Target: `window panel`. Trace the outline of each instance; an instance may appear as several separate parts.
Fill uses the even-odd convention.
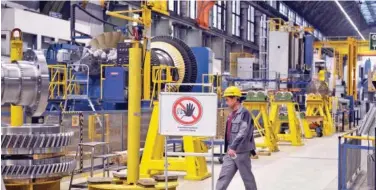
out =
[[[254,7],[250,6],[249,6],[248,10],[247,27],[247,40],[250,41],[254,42],[255,32],[255,20],[254,15],[255,17],[255,11]]]
[[[280,13],[281,13],[286,16],[287,16],[287,11],[288,13],[287,7],[282,3],[280,3],[279,9]]]
[[[233,1],[232,2],[232,30],[232,34],[236,36],[240,36],[240,5],[240,1],[236,0],[235,0]]]
[[[225,2],[223,1],[217,1],[215,5],[214,5],[212,9],[213,9],[213,16],[212,14],[213,20],[213,27],[221,30],[224,31],[225,29],[224,24],[225,26],[225,16],[226,12],[225,7]]]
[[[253,23],[255,20],[255,11],[254,7],[251,6],[250,8],[251,12],[251,19],[250,19]]]
[[[250,41],[251,39],[251,25],[248,21],[247,30],[247,40]]]
[[[195,19],[196,17],[196,9],[197,11],[196,6],[196,1],[194,0],[190,0],[189,4],[190,10],[190,18]]]
[[[218,19],[217,21],[218,17],[217,12],[217,8],[218,7],[214,6],[213,13],[213,27],[217,28],[218,27],[217,25]]]
[[[175,1],[171,0],[169,1],[168,2],[169,10],[172,11],[174,11],[174,7]]]
[[[254,36],[255,30],[254,23],[252,23],[251,26],[251,41],[254,42],[254,38],[255,34]]]
[[[240,17],[241,16],[237,17],[236,30],[236,35],[239,36],[240,36]]]
[[[235,22],[232,22],[232,34],[235,35]],[[232,17],[232,21],[235,21],[235,16],[233,13]]]

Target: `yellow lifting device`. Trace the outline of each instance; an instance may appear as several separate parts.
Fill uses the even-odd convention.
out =
[[[263,142],[261,143],[256,143],[256,146],[262,148],[268,148],[269,152],[274,152],[279,151],[278,144],[278,138],[272,127],[269,119],[268,110],[268,106],[269,104],[267,94],[263,92],[261,92],[251,91],[247,93],[247,97],[245,101],[243,102],[243,106],[249,111],[253,120],[255,128],[256,128],[259,133],[263,138]],[[262,124],[260,124],[260,120],[262,120]],[[257,114],[254,113],[256,112]]]
[[[128,168],[126,181],[120,184],[89,184],[88,189],[147,189],[143,187],[138,185],[140,182],[139,158],[140,142],[141,107],[141,86],[143,86],[143,97],[146,100],[150,100],[150,75],[144,73],[143,85],[141,83],[142,77],[141,72],[146,73],[151,73],[151,68],[150,59],[151,55],[150,51],[151,11],[158,11],[162,13],[167,12],[167,1],[150,1],[146,2],[143,0],[141,10],[135,10],[117,11],[111,12],[107,11],[106,14],[114,17],[123,19],[141,24],[144,26],[143,43],[142,49],[141,50],[139,39],[132,40],[132,48],[129,49],[129,72],[133,75],[129,75],[128,118],[128,130],[128,147],[127,154],[128,152],[127,162]],[[122,14],[125,13],[141,13],[141,18],[136,19]],[[164,184],[156,184],[151,187],[147,188],[148,189],[164,189]],[[168,189],[176,189],[177,183],[175,182],[168,182]],[[144,62],[141,61],[142,55],[144,55]],[[143,63],[143,69],[140,67]],[[155,117],[158,119],[158,113]]]
[[[60,180],[47,180],[43,179],[41,180],[37,179],[32,182],[27,182],[23,180],[18,180],[20,181],[15,180],[10,184],[6,184],[6,188],[9,189],[60,189]],[[16,28],[11,31],[10,36],[10,43],[11,47],[10,50],[10,55],[11,61],[19,61],[23,59],[23,50],[22,31],[18,28]],[[10,117],[11,115],[10,124],[13,127],[21,127],[24,123],[24,112],[22,106],[15,106],[11,105],[10,110]]]
[[[294,146],[300,146],[304,145],[302,141],[301,133],[300,122],[299,116],[297,116],[297,112],[295,109],[296,103],[292,101],[293,96],[291,92],[277,92],[274,97],[274,98],[271,102],[270,114],[270,118],[271,124],[274,128],[275,134],[277,134],[278,140],[281,141],[286,141],[290,142]],[[283,122],[280,118],[280,107],[285,106],[287,110],[287,114],[288,132],[284,132],[286,133],[284,134],[281,133],[281,125],[284,121]]]
[[[165,160],[163,156],[164,152],[164,147],[165,137],[158,134],[159,128],[159,103],[155,101],[146,140],[142,158],[140,166],[140,178],[147,178],[164,171]],[[181,158],[168,158],[169,165],[168,167],[168,171],[182,171],[186,172],[185,179],[190,180],[202,180],[207,178],[211,176],[207,169],[207,165],[205,157],[189,156]],[[207,148],[201,138],[195,137],[188,137],[183,137],[183,144],[185,152],[196,153],[202,153],[207,152]]]
[[[306,138],[313,138],[314,134],[311,129],[310,124],[319,122],[322,127],[322,135],[320,131],[319,133],[318,131],[318,136],[325,135],[323,136],[328,136],[333,134],[333,124],[331,120],[331,115],[328,108],[328,104],[320,94],[308,94],[306,98],[306,107],[305,118],[303,121],[303,125],[304,133]]]
[[[20,29],[16,28],[11,31],[10,38],[10,46],[11,44],[10,55],[11,61],[18,61],[23,59],[23,49],[22,32]],[[23,107],[21,106],[17,106],[11,105],[10,108],[10,113],[11,117],[10,122],[11,126],[15,127],[23,125],[24,121]]]

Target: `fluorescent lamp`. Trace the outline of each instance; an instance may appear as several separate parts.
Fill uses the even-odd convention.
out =
[[[335,0],[335,2],[340,9],[343,13],[347,19],[350,23],[360,36],[364,41],[365,39],[364,37],[359,30],[350,17],[346,12],[339,2],[338,0]]]

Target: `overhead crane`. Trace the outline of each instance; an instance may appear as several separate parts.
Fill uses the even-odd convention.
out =
[[[338,40],[318,41],[314,42],[314,48],[318,50],[320,57],[321,55],[321,49],[326,48],[331,48],[334,50],[336,58],[336,67],[334,75],[343,78],[342,67],[343,69],[343,57],[347,57],[347,78],[345,79],[347,87],[347,95],[353,96],[354,100],[358,100],[357,93],[357,85],[356,70],[357,56],[376,56],[376,51],[371,51],[369,48],[369,41],[363,40],[358,40],[352,37],[349,37],[345,40]]]

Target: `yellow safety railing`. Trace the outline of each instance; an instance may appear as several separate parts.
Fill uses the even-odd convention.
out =
[[[279,18],[271,18],[268,20],[269,30],[272,31],[279,31],[281,30],[284,25],[285,27],[285,21],[283,19]]]
[[[98,114],[93,114],[88,116],[88,137],[91,142],[101,139],[102,134],[97,132],[97,125],[98,123],[96,117],[98,117]],[[105,131],[103,135],[105,136],[105,142],[110,142],[110,114],[103,114],[105,121],[105,126],[104,124],[105,130]]]
[[[153,83],[152,98],[157,98],[158,94],[161,92],[162,88],[162,84],[174,82],[173,76],[172,69],[176,68],[175,67],[164,65],[160,65],[158,66],[153,66],[152,71],[152,81]],[[168,89],[170,90],[174,90],[175,91],[179,89]]]
[[[290,32],[294,34],[298,34],[303,31],[313,33],[314,29],[310,27],[305,27],[293,25],[290,25],[289,22],[287,22],[280,18],[270,18],[268,21],[268,25],[269,31],[279,31]]]
[[[341,135],[339,136],[347,139],[367,140],[368,142],[368,140],[370,141],[374,141],[376,140],[375,137],[369,136],[362,136],[350,135],[353,133],[359,129],[360,128],[357,128],[353,129],[345,133],[344,133]]]
[[[69,82],[67,87],[66,90],[66,94],[79,94],[80,92],[80,86],[77,82],[73,82],[72,80],[75,80],[76,79],[76,75],[72,73],[72,69],[71,67],[68,71],[68,76],[70,80],[71,80],[71,82]]]
[[[50,80],[49,89],[49,99],[55,99],[58,95],[58,97],[62,97],[62,99],[65,99],[66,97],[67,81],[68,76],[67,69],[66,65],[48,65],[49,70],[51,78]]]
[[[221,99],[222,97],[222,76],[219,74],[203,74],[202,77],[202,82],[205,83],[209,83],[213,84],[214,88],[214,92],[217,93],[218,97],[218,99]],[[206,91],[205,90],[205,86],[202,86],[202,92]]]
[[[114,64],[101,64],[100,69],[100,99],[103,99],[103,82],[106,78],[105,79],[104,73],[105,67],[112,67],[116,65]],[[121,65],[124,67],[128,67],[128,65]]]

